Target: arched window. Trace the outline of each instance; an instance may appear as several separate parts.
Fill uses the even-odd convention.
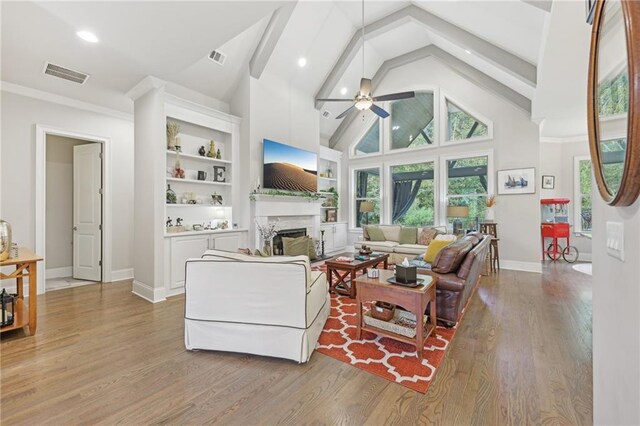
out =
[[[414,98],[395,101],[391,103],[391,150],[407,149],[431,145],[434,143],[434,124],[435,120],[434,105],[434,94],[431,92],[418,92]]]

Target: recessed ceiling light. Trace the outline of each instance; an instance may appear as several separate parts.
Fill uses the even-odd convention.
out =
[[[341,95],[346,95],[348,91],[347,87],[342,87],[340,91]]]
[[[470,50],[466,49],[465,48],[465,52],[468,54],[472,54],[472,52]]]
[[[302,57],[301,56],[298,60],[298,66],[301,67],[301,68],[306,66],[307,62],[306,58]]]
[[[99,41],[95,34],[92,33],[88,31],[79,31],[75,34],[79,37],[87,42],[96,43]]]

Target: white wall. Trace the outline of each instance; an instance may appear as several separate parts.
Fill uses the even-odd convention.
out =
[[[555,176],[555,189],[541,189],[540,198],[552,198],[557,197],[570,199],[569,210],[569,222],[575,226],[574,215],[576,201],[574,198],[574,157],[590,156],[588,142],[585,140],[574,142],[541,142],[540,147],[540,176],[545,175]],[[592,257],[592,240],[583,236],[572,234],[571,239],[571,244],[577,248],[580,254],[580,260],[590,261]]]
[[[230,109],[232,114],[242,118],[240,125],[240,137],[239,158],[236,166],[242,171],[239,182],[234,182],[234,191],[240,191],[238,206],[238,211],[233,211],[234,221],[239,224],[239,228],[250,228],[250,213],[249,194],[252,189],[252,183],[250,171],[250,159],[254,158],[250,151],[250,125],[251,121],[250,108],[250,78],[247,68],[239,82],[231,102]]]
[[[594,393],[594,424],[621,425],[640,425],[640,261],[640,200],[630,207],[618,208],[609,207],[602,201],[595,188],[593,207],[593,371]],[[606,251],[606,221],[622,222],[624,226],[624,236],[625,261],[621,261],[608,255]]]
[[[91,142],[49,134],[46,139],[46,246],[44,255],[47,260],[46,265],[47,271],[60,268],[71,268],[73,264],[73,159],[73,146],[91,143]]]
[[[2,124],[1,165],[0,177],[1,183],[0,214],[2,218],[12,224],[14,241],[23,246],[35,248],[35,125],[40,124],[64,130],[110,138],[114,171],[111,184],[113,209],[112,250],[113,271],[116,277],[122,277],[131,274],[132,263],[133,202],[133,122],[126,120],[70,107],[3,91],[1,117]]]
[[[392,70],[376,89],[376,93],[388,93],[396,91],[428,89],[432,87],[438,88],[465,107],[478,112],[494,122],[494,140],[451,146],[444,146],[402,154],[385,154],[384,161],[393,161],[403,159],[414,161],[436,156],[478,151],[493,150],[494,166],[494,180],[497,170],[534,167],[536,171],[536,194],[499,196],[496,208],[496,218],[500,240],[501,267],[540,271],[539,231],[540,227],[539,200],[540,193],[539,170],[539,129],[524,112],[501,98],[479,87],[457,74],[434,58],[427,58],[402,67]],[[356,119],[338,143],[338,148],[345,151],[344,158],[348,158],[348,146],[363,134],[369,124],[367,120]],[[379,163],[381,158],[372,158],[364,160],[353,159],[348,162],[353,166]],[[343,191],[349,187],[343,186]]]

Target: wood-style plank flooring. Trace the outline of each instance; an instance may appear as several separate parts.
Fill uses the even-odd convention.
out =
[[[20,331],[1,334],[1,421],[2,425],[30,424],[241,424],[462,424],[498,425],[507,424],[592,424],[592,376],[591,277],[572,270],[568,265],[560,263],[546,266],[542,275],[504,270],[483,279],[472,300],[452,344],[426,396],[315,352],[305,366],[288,361],[240,354],[185,351],[183,340],[183,297],[174,297],[166,302],[153,305],[131,294],[131,282],[99,284],[48,293],[39,297],[39,319],[37,335],[31,338]]]

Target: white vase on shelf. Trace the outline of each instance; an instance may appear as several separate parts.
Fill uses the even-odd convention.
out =
[[[494,222],[495,220],[495,215],[494,208],[492,207],[488,207],[485,212],[485,216],[484,221],[487,222]]]

